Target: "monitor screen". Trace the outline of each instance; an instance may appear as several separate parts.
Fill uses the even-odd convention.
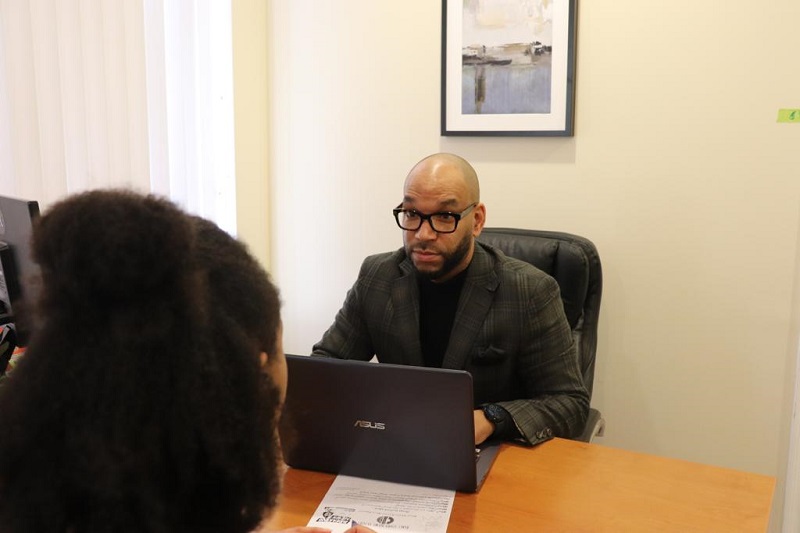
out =
[[[32,300],[35,296],[32,281],[36,276],[38,268],[31,256],[31,241],[33,222],[39,215],[38,202],[8,197],[0,195],[0,325],[15,321],[24,305],[24,300]],[[18,335],[22,334],[19,323],[16,323]]]

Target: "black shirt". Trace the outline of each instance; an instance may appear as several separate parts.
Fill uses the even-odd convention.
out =
[[[447,349],[459,299],[466,275],[465,270],[452,279],[441,283],[436,283],[424,278],[419,278],[420,306],[420,337],[424,364],[428,367],[442,367],[444,355]]]

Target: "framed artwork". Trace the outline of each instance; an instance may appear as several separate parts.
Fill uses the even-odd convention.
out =
[[[441,134],[468,136],[572,136],[574,115],[576,26],[576,0],[442,0],[442,61]]]

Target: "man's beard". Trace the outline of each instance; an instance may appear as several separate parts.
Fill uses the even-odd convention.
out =
[[[415,270],[420,277],[431,281],[438,280],[452,272],[463,260],[469,252],[472,235],[467,233],[452,252],[440,252],[444,260],[440,268],[429,271],[421,271],[414,265]],[[406,246],[406,253],[407,257],[411,258],[413,249],[424,250],[430,248],[425,245],[418,245],[413,248]],[[412,265],[414,264],[412,259]]]

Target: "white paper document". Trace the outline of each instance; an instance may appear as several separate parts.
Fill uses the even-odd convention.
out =
[[[445,533],[447,528],[455,496],[455,491],[402,484],[338,475],[307,525],[331,529],[333,533],[342,533],[356,523],[369,527],[380,533]]]

